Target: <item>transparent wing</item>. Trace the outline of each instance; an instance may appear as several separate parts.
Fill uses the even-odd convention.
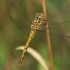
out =
[[[22,10],[21,8],[21,10],[24,11],[25,14],[24,14],[20,11],[21,6],[19,9],[13,2],[9,3],[11,4],[11,15],[10,19],[13,23],[14,24],[17,26],[18,26],[19,30],[20,28],[22,32],[28,36],[30,31],[30,26],[32,22],[30,19],[30,18],[27,17],[26,10]]]
[[[50,35],[51,42],[54,47],[56,46],[60,47],[58,46],[65,46],[69,44],[70,38],[70,34],[68,26],[69,27],[70,26],[69,22],[52,22],[52,25],[51,22],[49,22],[49,28],[46,29],[49,29],[50,33],[49,35]],[[46,42],[46,38],[45,33],[46,35],[45,30],[44,30],[40,32],[39,36],[39,40],[40,44],[42,40],[43,43]],[[58,25],[58,23],[59,23],[59,24]],[[40,36],[41,36],[41,37],[40,38]]]
[[[49,28],[46,28],[50,30],[50,37],[51,37],[52,44],[56,44],[56,45],[60,43],[60,44],[64,44],[67,43],[69,37],[70,38],[70,36],[67,34],[66,28],[68,28],[68,26],[70,25],[69,22],[53,22],[51,21],[51,22],[49,22]],[[13,20],[14,22],[16,22],[19,28],[21,28],[21,29],[24,32],[24,34],[28,34],[27,36],[29,35],[29,31],[30,31],[30,25],[31,25],[31,21],[30,18],[28,18],[26,14],[25,15],[17,7],[14,3],[11,3],[15,11],[14,12],[16,15],[17,16],[17,20],[14,19],[12,17],[11,20]],[[37,41],[39,41],[39,42],[42,41],[42,42],[46,40],[46,36],[45,36],[45,30],[41,31],[37,33],[34,39],[35,41],[37,40]],[[19,23],[18,21],[20,21]],[[20,23],[20,22],[22,22]],[[21,24],[21,23],[23,23]],[[18,14],[19,14],[19,15]],[[21,15],[21,16],[20,16]],[[17,20],[18,20],[18,21]],[[29,24],[30,23],[30,24]],[[45,26],[44,26],[45,27]],[[25,31],[26,30],[26,31]],[[35,39],[36,39],[36,40]]]
[[[14,19],[15,18],[9,17],[11,21],[20,29],[23,33],[28,36],[28,32],[30,32],[30,27],[27,27],[26,25],[24,25],[15,19]],[[26,23],[24,22],[24,23]],[[27,31],[28,31],[28,32]]]
[[[14,11],[14,12],[16,15],[17,17],[20,13],[21,15],[24,19],[28,20],[28,22],[32,22],[30,18],[28,18],[26,14],[24,15],[16,5],[12,2],[11,1],[11,6],[13,7],[11,7]],[[19,14],[16,14],[17,13]]]

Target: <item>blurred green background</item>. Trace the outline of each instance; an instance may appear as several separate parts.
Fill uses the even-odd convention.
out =
[[[17,6],[22,13],[32,21],[33,20],[34,20],[36,13],[42,12],[42,7],[41,0],[0,0],[0,70],[5,70],[7,61],[8,59],[8,57],[11,51],[17,47],[23,45],[25,45],[26,41],[27,41],[30,30],[29,27],[30,29],[31,22],[24,18],[23,15],[10,3],[12,2]],[[70,39],[66,37],[70,35],[70,0],[46,0],[47,14],[49,25],[51,40],[52,48],[53,60],[54,66],[54,70],[70,70],[70,59],[69,61],[70,57]],[[17,67],[18,60],[19,62],[20,56],[22,51],[16,51],[13,56],[13,58],[11,62],[11,65],[10,70],[24,70],[22,69],[27,70],[43,70],[42,66],[40,66],[40,64],[31,56],[27,53],[23,61],[23,63],[21,67],[19,67],[21,68]],[[43,33],[38,32],[30,44],[30,46],[39,52],[43,57],[48,65],[49,65],[49,60],[47,47],[45,35],[45,32]],[[15,20],[10,19],[10,17],[14,18]],[[59,35],[61,36],[58,36]]]

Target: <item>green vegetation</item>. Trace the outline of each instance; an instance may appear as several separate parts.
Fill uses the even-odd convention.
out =
[[[49,36],[51,36],[52,52],[53,56],[54,70],[69,70],[70,68],[70,53],[69,55],[70,51],[70,39],[66,38],[70,35],[70,1],[68,0],[46,0],[47,14],[49,24],[50,34],[53,34]],[[31,22],[24,18],[20,12],[13,6],[12,7],[11,0],[0,0],[0,70],[5,70],[6,65],[10,52],[18,46],[25,45],[26,41],[27,41],[30,30],[30,28]],[[42,9],[41,0],[13,0],[12,2],[16,5],[23,14],[31,20],[33,20],[35,17],[36,13],[38,13],[42,12]],[[13,56],[13,57],[11,61],[11,65],[10,70],[43,70],[40,65],[33,57],[28,54],[26,54],[24,59],[23,62],[23,63],[20,68],[18,67],[17,66],[17,62],[18,64],[21,55],[21,51],[16,51]],[[38,32],[30,44],[31,47],[38,51],[48,64],[48,66],[50,65],[49,60],[47,46],[46,42],[45,33],[42,33]],[[10,17],[14,18],[15,20],[11,20]],[[63,37],[63,35],[66,36],[66,37]],[[18,21],[15,21],[16,19]],[[60,36],[57,35],[62,35]]]

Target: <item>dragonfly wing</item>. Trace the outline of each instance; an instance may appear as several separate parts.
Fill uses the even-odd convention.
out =
[[[11,15],[12,14],[11,16],[12,16],[10,19],[11,19],[11,21],[13,21],[23,32],[24,33],[28,35],[30,30],[30,26],[32,22],[31,21],[30,18],[27,17],[26,10],[23,9],[21,9],[21,7],[18,8],[13,2],[11,2],[11,9],[12,9]],[[24,11],[24,14],[20,11],[20,8],[22,11]],[[13,17],[13,18],[12,18]],[[14,18],[15,18],[15,19]]]
[[[58,44],[54,42],[57,42],[56,40],[60,40],[60,41],[63,40],[63,41],[67,41],[68,39],[67,39],[69,37],[70,38],[70,36],[67,36],[64,29],[65,29],[64,25],[67,25],[65,24],[66,22],[49,22],[49,28],[45,28],[50,30],[50,36],[51,36],[51,38],[54,38],[52,39],[55,44]],[[26,15],[23,15],[22,12],[16,6],[12,4],[14,6],[15,13],[18,18],[18,20],[20,20],[21,21],[21,23],[26,22],[28,20],[28,22],[31,22],[31,20],[29,20],[29,18],[26,18]],[[28,24],[25,23],[25,24],[23,24],[23,25],[26,25],[23,27],[22,24],[20,28],[22,28],[23,31],[24,27],[28,26],[27,28],[24,29],[28,29],[27,31],[29,30],[28,27],[30,27],[30,23],[29,26],[28,26]],[[42,31],[39,32],[43,32],[44,31],[45,32],[45,29],[44,28],[45,26],[42,27]],[[17,15],[16,11],[17,12],[22,15],[21,16]],[[21,18],[23,18],[24,17],[26,20],[23,21],[23,19],[21,20]],[[42,39],[43,37],[39,35],[40,36],[40,39]],[[53,40],[53,39],[56,39],[56,40]],[[21,18],[20,17],[21,17]],[[69,23],[69,22],[68,22]],[[51,24],[52,23],[52,24]],[[36,39],[37,39],[37,38]],[[41,41],[41,40],[40,41]]]
[[[13,11],[17,18],[21,18],[23,21],[25,18],[26,21],[27,19],[30,24],[32,22],[30,18],[27,16],[26,11],[25,9],[22,9],[21,8],[21,6],[20,9],[18,8],[12,1],[11,3],[11,7]],[[19,10],[21,9],[21,10],[25,13],[24,14]],[[22,19],[23,17],[24,19]]]
[[[11,17],[10,16],[10,20],[21,30],[24,34],[28,36],[30,34],[26,34],[30,32],[30,30],[29,26],[24,25],[15,19]],[[27,33],[27,31],[28,31],[28,32]]]
[[[49,34],[51,38],[51,41],[54,44],[58,45],[58,44],[63,44],[64,43],[64,44],[67,43],[70,38],[70,36],[69,35],[67,35],[66,30],[64,30],[66,27],[65,24],[63,24],[63,22],[59,24],[55,23],[54,24],[49,23],[49,28],[46,28],[49,29],[50,32]],[[46,40],[46,36],[45,35],[46,35],[46,32],[45,32],[46,30],[42,30],[42,31],[40,31],[40,33],[38,37],[39,37],[39,42],[41,42],[42,41],[44,43],[44,42],[47,42],[45,41]],[[37,38],[38,39],[38,38]],[[65,42],[65,43],[64,42]]]
[[[56,23],[55,21],[53,25],[51,25],[51,23],[49,23],[49,30],[50,30],[51,41],[52,41],[52,44],[56,44],[57,45],[61,44],[61,45],[64,45],[65,44],[65,45],[68,43],[68,41],[70,39],[70,35],[67,34],[68,30],[67,29],[69,25],[69,23],[66,23],[66,24],[64,22],[61,22],[59,23],[59,22]],[[53,22],[52,22],[53,23]],[[68,25],[68,26],[67,26]]]

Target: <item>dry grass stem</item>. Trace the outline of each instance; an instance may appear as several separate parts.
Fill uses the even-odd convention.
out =
[[[14,52],[14,49],[9,55],[8,60],[6,64],[6,69],[4,70],[10,70],[10,67],[12,56]]]
[[[43,9],[44,17],[46,21],[46,36],[47,43],[48,47],[48,51],[50,62],[50,69],[53,70],[54,70],[53,65],[52,55],[51,46],[50,37],[49,33],[49,29],[48,30],[47,28],[50,28],[48,26],[47,16],[46,18],[47,15],[46,10],[45,0],[42,0],[42,5]]]

